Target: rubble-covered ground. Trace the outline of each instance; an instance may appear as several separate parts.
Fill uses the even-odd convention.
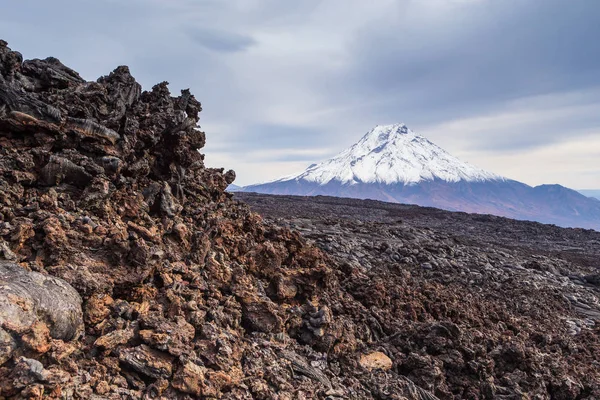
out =
[[[5,399],[396,399],[589,399],[600,398],[596,286],[600,282],[591,264],[598,245],[597,233],[536,227],[539,246],[524,251],[508,231],[489,234],[490,243],[468,234],[469,224],[457,221],[456,233],[443,227],[454,219],[427,228],[414,222],[385,223],[358,219],[352,206],[348,217],[315,213],[268,222],[224,191],[236,174],[206,167],[198,150],[204,146],[205,134],[198,129],[200,103],[186,89],[173,98],[165,81],[144,92],[125,66],[90,83],[54,58],[27,61],[0,40],[0,398]],[[564,242],[583,249],[542,249],[545,229],[553,229],[557,238],[575,232]],[[283,210],[286,205],[270,198],[270,210]],[[309,231],[309,239],[281,224]],[[492,219],[485,229],[501,229]]]
[[[365,326],[369,335],[358,340],[362,347],[382,350],[393,360],[394,370],[441,398],[558,399],[600,399],[600,232],[582,229],[570,229],[485,215],[447,212],[437,209],[372,201],[323,197],[274,196],[251,193],[236,193],[235,197],[245,202],[271,222],[298,231],[332,257],[338,267],[336,272],[342,291],[356,303],[334,308],[334,315],[351,315],[353,322]]]

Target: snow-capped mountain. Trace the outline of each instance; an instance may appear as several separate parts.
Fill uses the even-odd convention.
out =
[[[435,207],[453,211],[491,214],[567,226],[592,228],[600,231],[600,201],[559,185],[544,185],[533,187],[481,169],[460,160],[422,136],[416,134],[403,124],[395,124],[375,127],[353,145],[330,159],[310,166],[300,174],[285,177],[271,182],[244,187],[242,191],[276,194],[285,194],[311,196],[324,195],[378,200]]]
[[[329,160],[311,166],[299,175],[278,180],[303,180],[324,185],[332,181],[336,181],[345,184],[369,183],[400,184],[411,184],[439,179],[447,182],[470,181],[505,180],[501,176],[481,169],[461,161],[427,139],[416,134],[404,124],[377,126],[361,138],[358,142]]]

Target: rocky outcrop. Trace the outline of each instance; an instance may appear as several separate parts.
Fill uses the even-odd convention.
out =
[[[271,349],[286,343],[291,352],[309,353],[321,337],[307,336],[308,345],[299,345],[294,338],[310,311],[304,304],[323,304],[322,291],[335,281],[324,257],[297,234],[262,222],[261,218],[223,191],[235,178],[235,172],[206,168],[198,150],[204,146],[206,136],[198,127],[200,104],[188,90],[173,98],[165,81],[144,92],[125,66],[91,83],[55,59],[25,61],[0,40],[0,249],[1,265],[0,396],[7,398],[41,397],[46,398],[140,398],[144,397],[183,398],[192,394],[216,397],[246,398],[256,392],[274,393],[279,378],[275,372],[267,378],[262,370],[246,371],[248,354],[268,364],[277,356]],[[266,294],[271,282],[284,282],[276,297]],[[311,394],[320,391],[318,382],[301,389]],[[292,397],[294,384],[286,388]]]

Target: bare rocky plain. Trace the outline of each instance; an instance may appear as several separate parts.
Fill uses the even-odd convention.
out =
[[[373,201],[326,197],[275,196],[252,193],[236,193],[236,197],[267,218],[268,222],[298,231],[334,261],[341,290],[356,302],[350,311],[347,307],[334,308],[334,315],[345,315],[369,328],[365,336],[358,338],[362,348],[379,349],[392,359],[395,372],[441,398],[498,399],[599,399],[600,353],[598,347],[600,316],[600,232],[583,229],[569,229],[493,216],[442,211],[438,209]]]
[[[599,284],[600,233],[588,230],[564,229],[485,216],[471,216],[415,207],[349,200],[240,195],[241,202],[225,191],[236,173],[205,167],[200,151],[207,137],[198,127],[201,105],[187,89],[173,97],[165,81],[144,92],[125,66],[90,83],[54,58],[24,61],[22,55],[0,40],[0,399],[15,399],[596,399],[600,398]]]

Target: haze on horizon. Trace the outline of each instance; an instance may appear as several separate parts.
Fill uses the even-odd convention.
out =
[[[596,40],[600,35],[600,2],[593,0],[382,0],[374,4],[356,0],[306,0],[298,3],[273,0],[95,0],[59,0],[51,2],[25,0],[4,3],[0,21],[0,37],[27,59],[55,56],[91,81],[121,65],[128,65],[145,90],[162,81],[169,80],[172,93],[189,87],[203,105],[200,124],[207,133],[206,160],[208,165],[236,169],[238,186],[255,183],[298,172],[310,164],[329,158],[353,143],[374,126],[401,122],[461,159],[482,168],[528,184],[557,183],[576,189],[600,189],[600,43]]]

